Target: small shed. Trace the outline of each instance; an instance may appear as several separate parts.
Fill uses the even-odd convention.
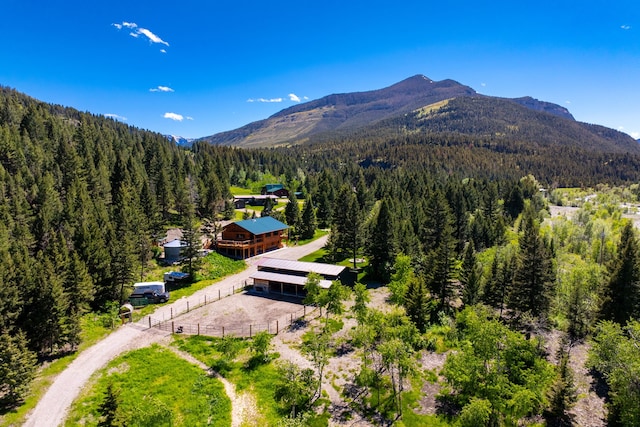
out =
[[[164,244],[164,256],[165,262],[169,262],[167,263],[178,261],[180,260],[182,256],[181,254],[184,249],[187,245],[187,243],[179,239],[175,239],[171,241]]]

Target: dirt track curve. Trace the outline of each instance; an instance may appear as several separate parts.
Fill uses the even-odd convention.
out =
[[[156,329],[148,329],[146,316],[142,321],[121,327],[93,346],[81,352],[71,364],[55,378],[47,391],[28,416],[24,425],[30,427],[55,427],[64,423],[69,408],[93,373],[105,366],[110,361],[122,353],[133,349],[142,348],[164,339],[168,339],[169,333],[160,331]],[[254,262],[257,257],[248,261],[249,267],[240,273],[228,277],[210,286],[195,293],[187,299],[197,301],[206,294],[218,290],[226,290],[239,283],[243,283],[256,269]],[[296,260],[323,247],[327,239],[327,235],[306,245],[287,247],[264,255],[285,259]],[[184,301],[177,301],[158,308],[151,316],[155,318],[169,317],[173,305]]]

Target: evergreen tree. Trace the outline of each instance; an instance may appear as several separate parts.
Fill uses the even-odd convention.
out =
[[[191,274],[191,277],[195,279],[195,275],[199,269],[200,265],[200,261],[199,252],[202,247],[201,234],[194,213],[194,207],[192,204],[185,207],[186,210],[183,217],[182,231],[183,235],[182,240],[185,244],[182,255],[186,264],[185,272]]]
[[[631,318],[640,316],[640,253],[632,222],[627,222],[622,230],[618,251],[618,255],[610,267],[610,278],[604,291],[601,317],[606,320],[611,320],[622,325]]]
[[[524,210],[524,197],[520,185],[516,184],[512,188],[504,202],[504,208],[505,212],[513,219],[517,218],[520,213]]]
[[[16,268],[9,250],[9,234],[7,228],[4,223],[0,221],[0,320],[0,333],[9,332],[15,327],[21,312],[23,304],[23,298],[16,280]]]
[[[289,237],[297,237],[300,233],[300,221],[301,221],[299,205],[297,199],[293,193],[289,196],[289,200],[285,208],[285,217],[287,225],[289,225]]]
[[[261,214],[261,217],[272,216],[274,207],[272,198],[271,197],[266,197],[265,202],[263,210]]]
[[[34,264],[27,290],[28,301],[23,312],[24,319],[23,323],[32,349],[42,354],[51,354],[69,342],[68,337],[68,299],[64,292],[62,278],[56,274],[52,263],[41,254]]]
[[[317,226],[317,223],[315,211],[311,196],[309,195],[306,200],[303,208],[300,226],[300,235],[303,240],[310,239],[314,237]]]
[[[574,425],[568,412],[573,406],[577,400],[577,393],[574,380],[574,375],[573,371],[569,365],[569,354],[565,348],[567,344],[566,340],[562,340],[557,356],[559,361],[558,368],[558,376],[550,391],[549,396],[550,407],[548,417],[548,425],[561,427]]]
[[[428,203],[427,216],[428,220],[425,229],[424,245],[426,253],[424,272],[426,284],[432,296],[438,303],[438,311],[448,311],[450,302],[456,293],[455,284],[453,278],[456,259],[455,254],[455,241],[452,235],[451,217],[449,209],[443,196],[439,191],[435,191],[431,196]]]
[[[367,253],[369,259],[369,263],[373,276],[385,283],[389,281],[392,267],[396,254],[393,231],[393,223],[388,204],[385,198],[381,203],[379,212],[369,238],[369,243]]]
[[[464,305],[474,305],[479,301],[480,297],[481,266],[479,266],[476,260],[476,256],[473,242],[469,242],[466,247],[464,252],[460,274],[460,280],[462,288],[462,301]]]
[[[121,400],[119,391],[115,389],[112,383],[108,383],[105,396],[98,409],[100,415],[100,419],[98,425],[100,427],[118,427],[126,425],[123,420],[119,409]]]
[[[0,409],[6,409],[11,408],[22,400],[28,390],[29,385],[36,372],[36,355],[27,348],[27,341],[23,333],[19,332],[10,334],[6,332],[0,332]]]
[[[431,312],[430,307],[427,290],[424,281],[420,277],[413,276],[409,282],[404,300],[404,304],[407,314],[413,323],[420,332],[424,333],[428,324]]]
[[[524,212],[521,222],[522,233],[519,239],[519,249],[514,277],[513,286],[509,295],[509,307],[521,313],[529,313],[535,317],[543,317],[548,313],[555,282],[555,275],[553,267],[553,262],[549,248],[540,233],[534,210],[529,206]]]
[[[481,299],[483,303],[491,307],[498,307],[501,300],[499,270],[500,266],[498,258],[498,254],[496,251],[492,261],[489,277],[485,283],[482,294]]]
[[[352,189],[345,185],[342,188],[336,200],[336,205],[333,211],[332,226],[332,234],[334,234],[334,248],[336,255],[343,259],[349,256],[353,256],[354,268],[356,268],[356,261],[357,251],[360,246],[361,235],[360,230],[361,223],[359,207],[356,196]]]
[[[317,210],[316,214],[319,228],[329,228],[331,224],[333,215],[333,203],[335,198],[334,189],[334,179],[330,176],[328,171],[325,169],[321,174],[318,183],[318,192],[316,197],[317,205]]]

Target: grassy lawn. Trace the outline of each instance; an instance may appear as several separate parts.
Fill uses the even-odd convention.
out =
[[[170,302],[189,296],[198,291],[209,286],[227,276],[243,271],[246,267],[246,263],[241,260],[234,260],[214,252],[212,252],[202,258],[202,265],[199,272],[196,276],[196,281],[190,285],[171,291],[171,297]],[[157,305],[151,304],[135,310],[134,315],[134,320],[137,320],[152,313],[155,309]],[[149,275],[147,280],[163,280],[162,274],[167,271],[171,271],[176,269],[176,267],[158,267],[153,274]]]
[[[322,248],[306,256],[299,259],[299,261],[309,262],[330,263],[327,259],[327,249]],[[366,268],[368,265],[368,261],[363,258],[361,262],[357,262],[356,265],[359,271],[357,281],[363,283],[367,283],[367,277]],[[349,268],[353,268],[353,263],[352,258],[347,258],[343,260],[336,263],[331,263],[338,265],[345,266]]]
[[[180,349],[189,353],[205,364],[212,367],[227,379],[236,385],[237,393],[248,392],[255,396],[260,414],[255,421],[255,425],[273,426],[283,417],[278,410],[279,406],[274,397],[274,382],[277,378],[277,373],[272,363],[259,365],[250,369],[245,366],[250,357],[249,352],[249,340],[238,338],[232,338],[236,354],[232,360],[221,351],[222,339],[213,337],[197,336],[185,337],[181,336],[175,338],[174,344]]]
[[[302,245],[309,243],[322,237],[329,234],[329,230],[324,230],[316,229],[316,230],[312,239],[299,240],[297,244]]]
[[[281,405],[274,398],[274,385],[280,380],[275,361],[261,364],[250,363],[251,355],[249,345],[251,341],[247,339],[231,338],[235,350],[232,356],[226,355],[220,350],[224,347],[223,339],[211,337],[199,336],[184,337],[180,336],[175,338],[174,344],[182,350],[189,353],[218,372],[235,385],[238,393],[247,392],[254,396],[256,400],[259,414],[249,425],[264,426],[277,426],[288,415]],[[308,422],[311,427],[327,425],[328,414],[321,414],[311,418]],[[277,360],[278,355],[275,354],[273,358]]]
[[[257,193],[253,193],[251,189],[244,188],[235,186],[231,186],[230,189],[231,194],[235,196],[244,195],[250,195],[255,194]]]
[[[186,426],[203,425],[209,420],[209,425],[224,426],[231,426],[231,404],[220,381],[207,375],[202,369],[184,360],[167,349],[155,346],[130,352],[114,360],[94,377],[93,385],[82,393],[79,399],[73,404],[65,426],[88,425],[97,425],[100,417],[100,406],[104,401],[108,385],[112,386],[118,397],[117,413],[125,420],[125,425],[150,426]]]

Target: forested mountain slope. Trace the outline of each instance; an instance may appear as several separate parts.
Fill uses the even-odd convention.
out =
[[[463,134],[477,140],[476,145],[482,144],[488,139],[499,142],[513,151],[544,145],[570,146],[599,152],[640,153],[640,145],[628,135],[605,127],[577,122],[566,108],[529,97],[510,99],[480,95],[470,88],[451,80],[436,82],[424,76],[417,75],[384,89],[363,92],[331,95],[285,109],[264,120],[248,124],[242,128],[199,139],[210,143],[246,147],[261,147],[302,144],[321,141],[327,141],[359,134],[392,134],[399,137],[417,132],[433,135],[448,133]]]
[[[100,309],[110,302],[122,300],[124,288],[144,271],[145,263],[150,259],[153,240],[161,236],[162,226],[170,220],[180,221],[190,213],[208,216],[222,209],[229,195],[227,173],[220,160],[224,155],[203,154],[195,157],[158,134],[136,129],[106,118],[55,105],[44,104],[8,88],[0,88],[0,254],[0,334],[9,341],[18,340],[20,345],[40,354],[48,354],[78,343],[80,315],[91,309]]]

